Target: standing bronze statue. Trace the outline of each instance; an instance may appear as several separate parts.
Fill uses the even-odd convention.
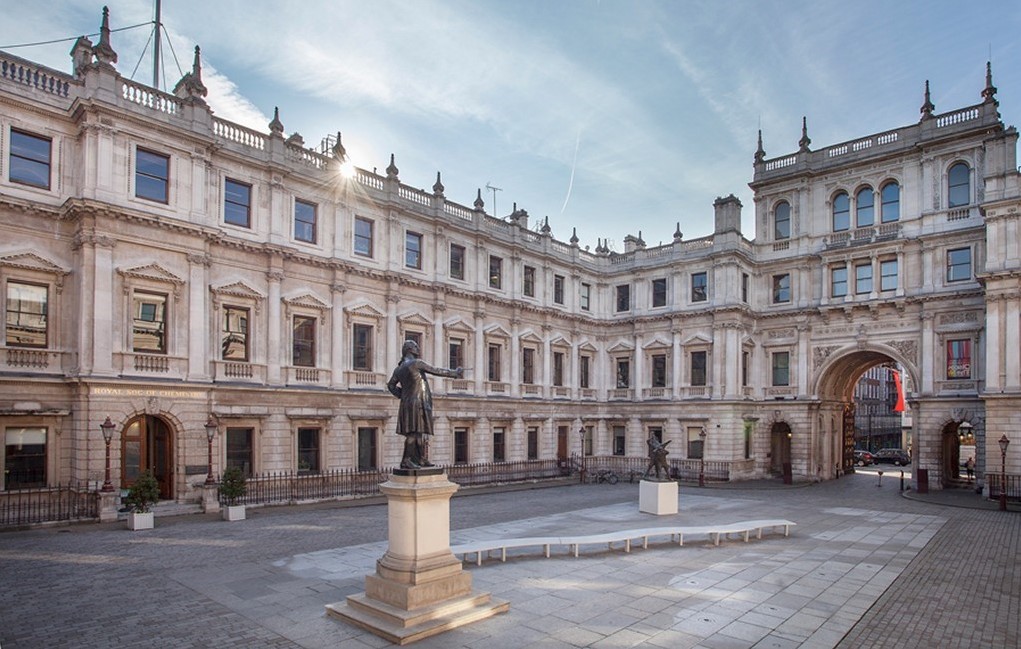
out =
[[[400,467],[404,469],[414,469],[433,466],[428,460],[425,435],[433,435],[432,397],[425,374],[431,374],[451,378],[462,378],[463,372],[462,368],[450,369],[436,368],[421,360],[419,347],[415,341],[407,340],[402,347],[402,358],[392,375],[387,385],[388,390],[396,397],[400,399],[396,433],[405,437],[405,445]]]
[[[669,467],[665,459],[669,452],[666,448],[669,444],[670,440],[664,443],[659,441],[655,435],[650,435],[646,442],[649,448],[648,456],[649,460],[645,473],[646,478],[654,467],[656,473],[655,480],[661,480],[660,471],[662,470],[664,474],[663,479],[669,480]]]

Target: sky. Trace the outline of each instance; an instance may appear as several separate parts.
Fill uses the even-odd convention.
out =
[[[987,60],[991,60],[1004,124],[1017,124],[1021,105],[1021,2],[998,0],[841,0],[162,0],[164,88],[171,88],[191,66],[195,44],[201,46],[207,100],[216,116],[266,132],[276,106],[287,135],[298,131],[311,148],[338,131],[355,166],[382,173],[394,153],[402,183],[430,191],[440,171],[447,199],[471,207],[480,188],[488,213],[505,218],[515,205],[528,211],[534,229],[547,217],[555,238],[567,241],[575,228],[582,246],[595,247],[600,239],[622,252],[624,236],[641,234],[649,247],[670,242],[678,223],[686,240],[713,233],[713,200],[733,193],[743,202],[742,229],[748,239],[755,237],[751,183],[757,131],[761,128],[767,159],[796,152],[804,115],[814,150],[917,122],[926,79],[938,113],[980,103]],[[44,0],[32,11],[5,11],[0,26],[0,49],[69,73],[71,40],[28,47],[14,46],[99,32],[102,0]],[[107,0],[113,30],[112,40],[121,74],[151,86],[154,0]]]

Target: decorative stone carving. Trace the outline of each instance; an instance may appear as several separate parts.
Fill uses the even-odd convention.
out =
[[[813,370],[819,369],[829,356],[831,356],[835,351],[839,349],[839,346],[834,345],[832,346],[823,346],[814,348],[813,353]]]
[[[914,364],[918,363],[917,355],[918,343],[914,340],[904,340],[900,341],[891,341],[886,344],[899,352],[905,361]]]

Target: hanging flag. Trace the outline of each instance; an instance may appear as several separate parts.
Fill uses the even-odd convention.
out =
[[[894,412],[905,412],[905,399],[902,382],[901,381],[899,372],[895,370],[891,370],[893,377],[897,394],[897,402],[893,409]]]

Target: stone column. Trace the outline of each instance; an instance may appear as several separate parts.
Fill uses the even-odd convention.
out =
[[[92,314],[87,318],[93,321],[91,332],[92,336],[89,346],[92,351],[91,373],[95,375],[114,375],[113,362],[113,331],[120,327],[114,327],[113,316],[113,250],[115,243],[114,239],[104,236],[92,236],[86,246],[92,249],[94,255],[92,292],[85,298],[92,304]]]
[[[345,340],[344,333],[345,321],[343,305],[343,295],[346,290],[345,285],[338,283],[331,284],[332,301],[330,365],[331,373],[331,387],[338,388],[346,387],[345,377],[344,350]]]
[[[281,372],[281,358],[285,351],[282,347],[281,340],[281,289],[280,285],[283,278],[283,272],[272,270],[266,273],[269,287],[267,305],[267,383],[271,385],[282,385]]]
[[[477,310],[473,313],[474,321],[474,332],[473,336],[474,348],[473,374],[474,386],[474,395],[481,395],[485,394],[485,387],[484,383],[488,374],[488,360],[486,356],[484,329],[484,321],[485,315],[484,311]]]
[[[681,340],[681,330],[675,326],[671,331],[672,337],[671,370],[671,393],[674,400],[679,399],[681,395],[683,354]]]
[[[207,270],[211,262],[210,256],[206,253],[188,254],[189,268],[188,307],[189,314],[188,329],[188,363],[187,374],[188,380],[207,381],[211,378],[209,371],[211,356],[209,352],[209,331],[219,332],[218,323],[212,322],[209,316],[209,310]]]
[[[1003,304],[1006,315],[1006,325],[1003,334],[1003,339],[1009,342],[1005,345],[1004,364],[1005,380],[1002,387],[1007,391],[1014,393],[1021,391],[1021,356],[1014,344],[1021,340],[1021,302],[1016,296],[1004,300]],[[990,334],[987,340],[987,347],[997,343]]]

